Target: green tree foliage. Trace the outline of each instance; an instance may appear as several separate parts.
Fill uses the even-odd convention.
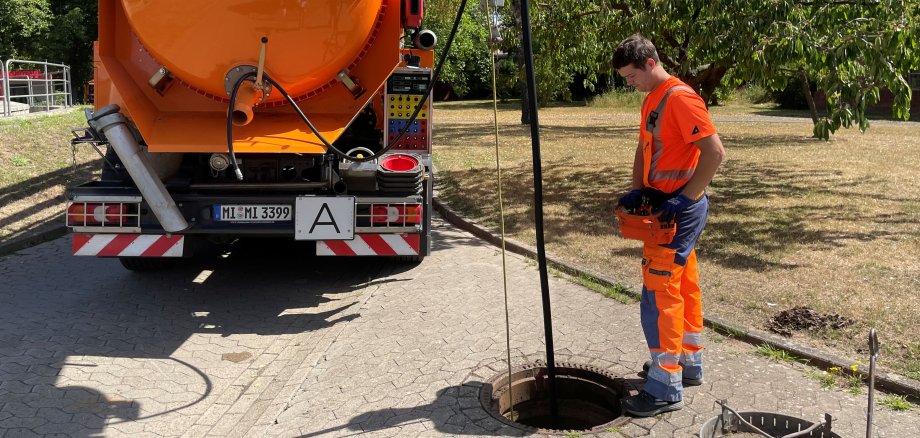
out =
[[[454,94],[460,97],[467,95],[472,90],[481,90],[491,88],[491,79],[488,40],[488,32],[485,15],[480,9],[478,0],[468,0],[461,22],[441,74],[440,81],[449,85]],[[424,27],[435,32],[438,38],[438,44],[435,50],[438,56],[445,45],[460,5],[460,0],[430,0],[425,3],[426,11]],[[438,98],[447,96],[434,96]]]
[[[614,43],[605,37],[610,31],[610,12],[599,2],[591,0],[557,0],[550,2],[532,2],[531,19],[533,38],[534,61],[538,95],[541,104],[557,99],[570,100],[569,86],[577,74],[584,75],[587,89],[593,89],[599,75],[610,71],[609,63]],[[514,25],[508,30],[504,47],[510,53],[518,54],[521,40],[520,26],[515,15],[520,0],[512,0],[510,4],[512,9],[506,12]],[[521,66],[519,79],[524,82],[524,72]]]
[[[47,0],[1,0],[0,5],[0,60],[25,57],[31,55],[39,46],[39,39],[48,29],[52,18],[49,4]]]
[[[911,92],[906,80],[910,71],[920,69],[920,0],[715,0],[703,2],[695,0],[558,0],[550,2],[531,2],[536,71],[540,101],[568,98],[568,87],[576,73],[586,75],[589,88],[602,73],[610,72],[609,59],[616,44],[631,33],[640,32],[656,44],[662,62],[671,72],[698,90],[707,102],[714,103],[717,87],[727,83],[754,82],[770,89],[783,89],[791,79],[804,79],[804,91],[812,84],[827,100],[828,113],[819,117],[815,112],[815,137],[825,138],[841,127],[867,129],[866,107],[878,102],[882,88],[895,94],[893,109],[895,117],[908,118]],[[518,80],[523,83],[523,69],[520,62],[520,19],[516,11],[521,0],[510,0],[502,12],[506,29],[504,50],[518,58]]]
[[[82,95],[82,90],[86,82],[92,78],[92,43],[97,37],[97,0],[0,0],[0,61],[13,58],[65,64],[71,67],[71,79],[78,98]]]
[[[918,44],[918,3],[895,0],[855,1],[825,1],[808,2],[770,1],[745,6],[743,27],[735,35],[750,44],[740,45],[731,65],[739,76],[777,90],[785,87],[788,80],[795,78],[802,81],[802,92],[811,106],[815,137],[826,139],[840,127],[858,126],[863,131],[869,126],[865,108],[879,102],[881,89],[887,89],[895,95],[893,110],[895,117],[907,119],[912,95],[906,79],[910,71],[917,68],[920,55]],[[812,101],[813,97],[808,87],[810,80],[826,98],[828,114],[819,116]]]
[[[715,0],[708,2],[689,0],[644,1],[628,0],[608,4],[620,13],[613,16],[620,25],[613,27],[612,40],[624,37],[622,29],[639,31],[651,39],[659,49],[662,62],[683,80],[696,88],[705,99],[712,103],[714,92],[728,72],[736,81],[752,81],[772,89],[783,89],[791,78],[804,79],[804,93],[811,79],[827,99],[828,114],[822,117],[814,114],[816,137],[827,139],[837,128],[856,125],[865,130],[869,123],[865,113],[866,107],[878,102],[881,88],[889,89],[896,96],[893,109],[896,117],[907,119],[911,95],[905,79],[910,70],[918,67],[918,14],[918,2],[898,0],[815,0],[811,1],[769,0],[754,2],[743,0]]]

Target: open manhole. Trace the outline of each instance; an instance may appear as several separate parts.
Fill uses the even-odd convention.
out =
[[[625,423],[628,419],[622,417],[621,400],[627,392],[625,381],[595,367],[566,363],[556,364],[556,389],[558,404],[558,417],[554,425],[551,415],[547,369],[543,364],[537,363],[511,369],[511,385],[506,371],[488,380],[481,388],[480,399],[482,406],[495,418],[506,424],[531,432],[549,433],[567,431],[601,432],[608,428]]]

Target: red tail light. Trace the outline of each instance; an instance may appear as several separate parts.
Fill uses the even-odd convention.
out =
[[[137,212],[131,212],[130,204],[113,203],[74,202],[68,206],[67,213],[67,226],[125,226],[130,223],[132,227],[136,221]]]
[[[421,222],[422,210],[421,204],[395,204],[381,205],[372,205],[371,212],[371,224],[417,224]]]

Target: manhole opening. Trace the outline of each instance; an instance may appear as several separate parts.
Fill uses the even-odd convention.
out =
[[[553,424],[550,408],[547,368],[541,364],[529,365],[512,369],[510,386],[507,372],[498,375],[486,382],[481,389],[480,398],[483,407],[494,417],[507,424],[520,428],[545,432],[564,431],[602,431],[607,428],[624,423],[627,419],[622,417],[621,400],[627,392],[624,380],[594,367],[565,363],[556,365],[556,389],[559,413],[557,421]]]

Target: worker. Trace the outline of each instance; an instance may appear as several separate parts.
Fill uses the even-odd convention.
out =
[[[661,65],[654,45],[638,33],[623,40],[614,53],[612,65],[628,84],[641,92],[648,92],[641,109],[640,137],[633,166],[631,191],[619,199],[618,204],[632,210],[647,202],[662,221],[676,221],[676,235],[670,244],[645,243],[642,257],[643,287],[640,307],[641,323],[651,356],[646,365],[646,382],[640,394],[623,399],[624,410],[632,415],[646,417],[681,409],[683,386],[700,385],[704,376],[701,339],[703,321],[695,245],[706,224],[709,206],[705,190],[724,158],[724,148],[707,111],[706,104],[691,87],[669,74]]]

